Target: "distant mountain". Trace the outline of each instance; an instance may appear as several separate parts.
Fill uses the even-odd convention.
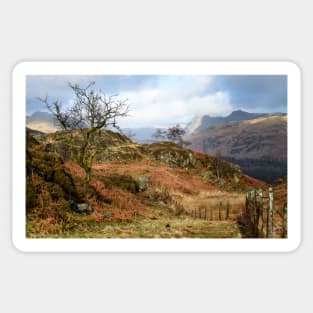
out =
[[[39,131],[45,133],[52,133],[56,131],[57,129],[57,123],[49,112],[42,112],[39,111],[35,112],[31,115],[26,117],[26,126],[31,129]]]
[[[153,136],[156,130],[156,128],[150,127],[151,128],[148,127],[144,128],[123,128],[122,131],[125,135],[129,137],[133,140],[142,143],[150,143],[155,141],[155,139]]]
[[[26,117],[26,126],[32,130],[39,131],[43,133],[52,133],[58,130],[58,124],[54,119],[51,113],[47,112],[42,112],[38,111],[33,113],[33,114]],[[146,127],[144,128],[122,128],[122,132],[129,137],[130,137],[135,141],[143,143],[150,143],[155,141],[153,134],[156,130],[156,128],[150,127]]]
[[[240,111],[236,111],[224,119],[224,123],[216,123],[205,128],[186,135],[184,139],[192,143],[189,148],[212,155],[220,155],[225,159],[227,159],[241,166],[244,172],[251,176],[270,182],[276,179],[287,175],[287,115],[282,113],[268,114],[264,114],[254,117],[249,113]],[[234,119],[238,120],[227,121],[227,119]]]
[[[33,135],[31,136],[36,135],[42,135],[45,133],[37,130],[34,130],[30,128],[26,127],[26,133],[29,135]]]
[[[253,118],[264,115],[264,113],[251,113],[240,110],[235,110],[237,111],[234,111],[229,115],[225,117],[212,117],[208,115],[194,117],[192,121],[186,126],[186,134],[189,135],[193,133],[199,132],[206,129],[208,127],[213,125],[217,125],[225,123],[232,121],[236,121],[253,119]]]

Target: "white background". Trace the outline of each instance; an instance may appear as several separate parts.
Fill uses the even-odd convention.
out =
[[[0,65],[1,145],[0,162],[1,166],[0,211],[0,312],[205,312],[310,312],[313,308],[311,283],[313,278],[313,218],[310,203],[312,167],[312,141],[308,138],[312,132],[312,86],[313,64],[310,31],[312,24],[310,1],[195,1],[70,1],[19,1],[13,0],[0,2]],[[38,254],[23,254],[14,249],[11,242],[11,152],[11,69],[20,60],[293,60],[302,68],[303,88],[303,146],[302,150],[303,170],[302,244],[295,252],[284,254],[247,253],[167,254]]]

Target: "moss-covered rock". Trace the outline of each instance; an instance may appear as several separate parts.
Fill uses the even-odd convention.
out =
[[[192,152],[192,151],[183,148],[174,143],[170,142],[159,142],[151,144],[147,148],[147,152],[151,155],[157,160],[165,162],[168,165],[172,167],[178,167],[186,169],[194,168],[197,164],[197,160]]]
[[[93,134],[93,136],[89,141],[87,148],[88,152],[94,156],[94,161],[100,163],[115,159],[118,160],[139,160],[143,157],[137,145],[131,141],[128,137],[116,132],[108,130],[99,130]],[[45,151],[50,152],[56,152],[61,155],[64,160],[75,159],[79,159],[81,148],[86,141],[85,136],[86,130],[76,130],[74,131],[60,131],[52,134],[48,134],[41,137],[41,142]]]
[[[34,141],[30,140],[27,147],[26,154],[26,161],[27,177],[30,178],[34,175],[38,177],[42,180],[42,187],[47,189],[53,202],[62,199],[68,199],[73,197],[78,200],[80,197],[77,193],[73,178],[71,176],[66,170],[64,166],[64,162],[61,156],[56,152],[49,152],[44,150],[42,144],[39,144],[37,140]],[[28,202],[27,207],[31,207],[35,205],[34,201],[32,200],[33,186],[34,183],[32,179],[28,179],[27,184]]]
[[[151,187],[151,181],[149,177],[144,175],[139,175],[141,176],[138,176],[136,181],[137,181],[140,193],[141,192],[147,190],[150,185]]]

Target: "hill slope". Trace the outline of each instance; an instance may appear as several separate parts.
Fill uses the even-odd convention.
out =
[[[91,149],[95,154],[91,180],[87,183],[84,170],[75,161],[82,139],[79,131],[69,132],[59,132],[44,135],[27,130],[27,236],[32,237],[82,237],[87,236],[118,237],[185,236],[189,237],[226,236],[237,231],[233,224],[240,213],[244,202],[244,191],[251,187],[266,187],[266,184],[243,175],[239,167],[228,162],[200,153],[184,149],[170,142],[160,142],[152,144],[136,144],[123,135],[109,131],[100,131]],[[192,218],[194,210],[199,208],[211,211],[212,228],[205,228],[202,220],[197,221]],[[231,209],[225,225],[225,233],[215,230],[215,218],[226,219],[225,211],[231,202]],[[127,228],[126,233],[118,233],[122,226]],[[163,231],[157,232],[158,227],[166,227]],[[185,225],[179,230],[177,225]],[[150,227],[150,231],[144,227]]]
[[[191,148],[195,150],[214,155],[218,153],[229,160],[240,165],[245,172],[252,176],[271,181],[287,175],[287,114],[267,114],[247,120],[234,121],[216,125],[210,126],[203,130],[186,136],[186,140],[191,142]],[[260,176],[265,169],[268,169],[269,177],[265,176]]]

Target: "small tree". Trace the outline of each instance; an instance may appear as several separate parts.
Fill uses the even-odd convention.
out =
[[[190,143],[186,141],[183,140],[183,136],[185,135],[186,131],[178,124],[174,126],[169,128],[168,127],[167,136],[167,137],[169,140],[174,142],[181,146],[188,145],[190,145]]]
[[[224,164],[222,156],[221,151],[218,150],[215,155],[213,159],[212,165],[214,173],[217,178],[217,179],[221,179],[223,177],[224,173]]]
[[[89,150],[90,146],[94,141],[95,135],[98,130],[109,127],[110,126],[119,129],[117,122],[117,118],[127,116],[129,111],[127,100],[123,100],[119,99],[118,95],[113,95],[107,96],[100,91],[98,93],[91,88],[94,86],[95,82],[90,82],[85,88],[81,87],[77,84],[68,83],[74,94],[73,105],[63,110],[61,102],[57,101],[49,103],[47,97],[39,100],[45,103],[47,107],[59,124],[63,130],[73,130],[78,129],[82,132],[83,142],[81,145],[77,159],[79,165],[85,170],[87,182],[90,180],[91,171],[91,167],[95,152]]]

